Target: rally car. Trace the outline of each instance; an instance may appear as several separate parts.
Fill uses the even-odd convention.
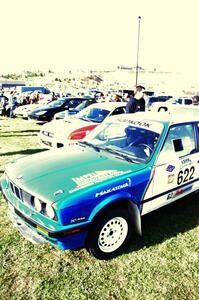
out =
[[[38,136],[40,144],[45,147],[51,149],[56,148],[67,147],[77,143],[77,141],[82,139],[103,121],[108,117],[120,114],[125,113],[126,103],[124,102],[109,102],[107,103],[98,103],[92,104],[75,115],[71,117],[67,117],[63,120],[54,120],[47,124],[43,125]]]
[[[117,255],[127,244],[133,231],[141,235],[141,217],[149,212],[199,190],[199,124],[198,111],[190,113],[183,112],[183,123],[180,111],[173,114],[158,113],[154,116],[151,112],[119,115],[109,118],[94,130],[85,140],[81,141],[68,152],[63,149],[58,149],[54,151],[47,151],[27,157],[21,158],[14,162],[8,163],[5,168],[5,173],[1,181],[1,186],[3,194],[8,203],[10,218],[26,238],[36,243],[42,243],[46,242],[60,249],[72,249],[82,247],[86,247],[93,256],[100,259],[109,259]]]

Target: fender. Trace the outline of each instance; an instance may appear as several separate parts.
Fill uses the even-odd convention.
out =
[[[134,231],[139,235],[141,236],[142,235],[141,222],[141,218],[140,211],[137,205],[131,198],[131,194],[127,192],[122,192],[118,194],[120,195],[113,195],[104,199],[104,200],[97,205],[91,213],[89,219],[89,220],[92,224],[98,216],[106,210],[109,209],[114,206],[126,207],[132,217],[132,222],[134,227]]]

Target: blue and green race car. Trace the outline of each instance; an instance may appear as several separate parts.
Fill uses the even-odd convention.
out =
[[[47,151],[18,159],[9,163],[5,167],[5,173],[1,179],[1,190],[8,203],[10,218],[24,236],[35,243],[47,243],[62,250],[86,247],[92,255],[99,259],[109,259],[119,254],[128,243],[133,232],[142,235],[141,216],[170,203],[184,196],[199,190],[199,126],[198,109],[183,112],[183,118],[180,110],[172,113],[158,113],[154,116],[151,112],[117,115],[109,118],[93,131],[83,140],[66,151],[62,149]]]

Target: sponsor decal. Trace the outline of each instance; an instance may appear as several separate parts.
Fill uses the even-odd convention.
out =
[[[123,122],[134,125],[141,127],[144,127],[149,128],[152,124],[149,123],[144,121],[136,121],[127,119],[123,119],[122,118],[118,119],[119,122]]]
[[[137,127],[145,128],[146,129],[150,129],[150,130],[155,132],[160,133],[162,132],[162,128],[163,128],[162,124],[161,124],[157,122],[142,121],[138,120],[139,121],[127,119],[125,118],[121,118],[121,117],[117,119],[118,122],[125,123],[136,126]]]
[[[192,190],[192,185],[190,185],[190,186],[182,188],[179,189],[175,191],[168,194],[167,199],[168,200],[173,199],[178,196],[191,190]]]
[[[85,216],[80,216],[82,217],[77,217],[70,220],[70,223],[73,223],[82,222],[86,219]]]
[[[131,181],[132,180],[128,179],[128,182],[125,183],[111,188],[101,191],[96,193],[95,196],[96,198],[110,193],[116,191],[123,189],[127,187],[130,187],[131,185]]]
[[[170,174],[172,175],[168,175],[168,184],[171,184],[173,181],[174,183],[175,175],[176,174]]]
[[[176,167],[172,165],[168,165],[166,169],[167,172],[173,172],[173,171],[175,168]]]
[[[188,166],[192,164],[192,160],[189,158],[184,158],[186,159],[182,159],[181,162],[181,169],[186,166]]]
[[[58,191],[54,192],[54,196],[56,196],[60,194],[64,193],[64,190],[56,190]]]
[[[123,175],[127,174],[131,172],[131,170],[124,171],[114,170],[107,170],[105,171],[97,171],[87,174],[83,175],[79,177],[72,178],[72,179],[76,184],[77,185],[75,189],[69,191],[69,193],[72,193],[76,191],[97,183],[101,182],[105,180]]]

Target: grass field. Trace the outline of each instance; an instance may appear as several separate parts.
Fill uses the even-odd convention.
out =
[[[22,237],[8,220],[6,203],[0,195],[0,300],[13,299],[52,299],[91,300],[140,299],[181,299],[199,299],[199,194],[191,197],[187,197],[169,206],[163,208],[148,215],[143,218],[143,238],[134,237],[125,252],[118,257],[109,261],[99,261],[89,255],[85,249],[61,252],[47,245],[40,246],[31,244]],[[0,175],[2,175],[4,166],[6,162],[22,155],[28,155],[44,150],[38,145],[37,134],[41,126],[19,119],[0,119]]]

